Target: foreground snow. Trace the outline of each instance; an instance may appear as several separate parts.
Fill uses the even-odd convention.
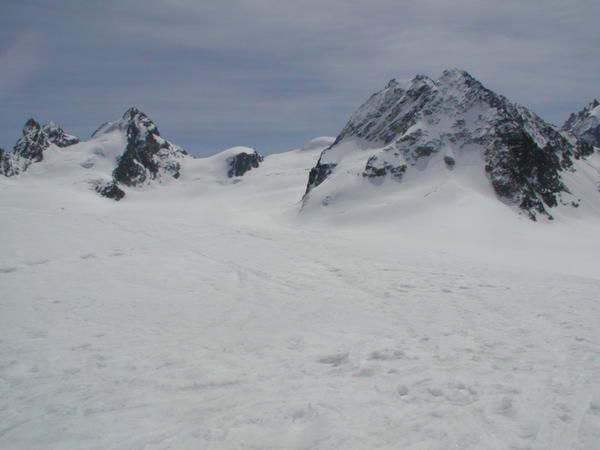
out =
[[[42,176],[5,180],[0,185],[0,399],[0,449],[224,449],[305,448],[502,449],[595,449],[600,441],[600,250],[597,215],[558,217],[554,224],[532,223],[498,201],[454,190],[418,192],[419,200],[395,199],[404,208],[378,208],[368,211],[314,209],[298,214],[309,168],[316,164],[319,148],[266,157],[264,164],[237,183],[209,181],[200,169],[176,183],[129,193],[125,201],[117,203],[98,197],[84,186]]]

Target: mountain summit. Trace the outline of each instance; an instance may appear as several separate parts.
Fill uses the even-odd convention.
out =
[[[42,126],[35,119],[31,118],[26,121],[22,131],[22,137],[18,140],[13,148],[12,153],[8,153],[0,149],[0,174],[7,176],[13,176],[25,171],[33,163],[41,162],[44,158],[44,152],[52,145],[62,148],[70,146],[79,142],[79,139],[66,133],[52,121]]]
[[[381,183],[385,179],[400,181],[441,166],[448,172],[457,171],[464,166],[480,166],[498,198],[506,203],[515,205],[535,220],[539,214],[551,218],[549,208],[557,206],[562,196],[571,193],[561,178],[564,171],[572,169],[574,160],[584,157],[594,151],[590,146],[562,133],[527,109],[486,88],[466,71],[454,69],[445,71],[436,81],[421,74],[408,81],[391,80],[383,89],[370,97],[352,116],[333,144],[323,152],[316,166],[310,172],[305,197],[305,204],[315,201],[312,197],[318,197],[325,206],[348,193],[349,185],[357,183],[356,176],[373,183]]]
[[[179,178],[181,166],[180,159],[187,154],[183,149],[162,138],[156,125],[142,112],[133,106],[127,110],[119,121],[102,125],[91,137],[100,138],[104,135],[116,132],[124,134],[126,139],[126,146],[124,151],[118,158],[116,167],[113,172],[113,181],[105,185],[99,185],[97,189],[102,195],[119,200],[125,194],[118,188],[117,184],[122,184],[128,186],[139,186],[151,180],[159,179],[164,176]]]

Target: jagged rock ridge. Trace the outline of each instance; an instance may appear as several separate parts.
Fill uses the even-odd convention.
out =
[[[32,118],[26,122],[22,131],[22,136],[17,142],[13,148],[12,153],[8,153],[4,151],[0,151],[0,174],[7,176],[12,176],[24,172],[32,163],[36,163],[42,161],[44,157],[44,153],[52,144],[62,148],[79,143],[79,139],[66,133],[52,121],[42,126]]]
[[[539,213],[551,217],[548,208],[557,205],[560,194],[569,192],[561,178],[561,173],[573,166],[573,159],[584,157],[593,151],[590,146],[569,137],[528,110],[489,90],[465,71],[456,69],[445,71],[436,81],[420,74],[408,82],[390,81],[385,88],[372,96],[357,110],[331,146],[323,151],[317,164],[310,172],[305,197],[330,176],[343,156],[342,144],[352,140],[381,149],[368,157],[362,172],[363,177],[371,179],[388,175],[400,181],[405,173],[416,165],[423,166],[440,153],[447,168],[452,171],[460,162],[457,154],[470,151],[481,151],[484,162],[484,169],[498,197],[521,208],[534,220]]]
[[[600,147],[600,102],[595,99],[583,109],[577,113],[571,114],[563,126],[562,129],[573,134],[583,141],[595,147]]]

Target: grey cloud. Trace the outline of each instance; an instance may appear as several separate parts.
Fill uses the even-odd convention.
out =
[[[43,42],[41,38],[36,32],[19,32],[9,45],[9,46],[0,52],[0,98],[24,85],[29,77],[41,68],[45,63],[45,59],[43,49]]]

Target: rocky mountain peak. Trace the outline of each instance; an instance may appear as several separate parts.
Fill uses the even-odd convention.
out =
[[[125,120],[132,119],[137,116],[141,115],[145,116],[145,114],[140,111],[137,107],[133,106],[126,110],[122,117]]]
[[[464,82],[472,82],[477,80],[473,77],[465,70],[457,68],[453,68],[451,69],[447,69],[443,71],[439,79],[444,80]]]
[[[39,123],[32,118],[31,118],[26,121],[22,131],[22,137],[18,140],[13,149],[13,156],[20,158],[25,165],[22,168],[23,171],[31,162],[40,162],[43,158],[43,152],[51,145],[47,135],[43,131]]]
[[[590,153],[590,148],[563,135],[555,128],[527,109],[486,88],[466,71],[458,69],[445,70],[436,81],[420,74],[408,82],[391,81],[380,91],[371,96],[352,116],[331,147],[323,151],[318,162],[309,175],[307,194],[329,178],[345,155],[344,148],[380,149],[366,151],[361,176],[372,180],[390,177],[398,181],[418,167],[420,171],[431,163],[439,161],[452,171],[460,164],[461,156],[469,152],[478,151],[484,163],[482,167],[499,198],[506,202],[516,204],[533,219],[539,214],[551,217],[548,208],[557,205],[560,194],[568,191],[561,178],[561,173],[572,166],[574,158],[580,158]]]
[[[78,143],[79,139],[67,133],[51,121],[42,127],[35,119],[31,118],[25,122],[22,132],[22,137],[17,141],[10,154],[5,152],[1,155],[2,161],[0,164],[0,174],[7,176],[11,176],[16,175],[26,170],[33,163],[39,162],[43,160],[45,150],[53,144],[59,147],[66,147]]]
[[[41,126],[40,125],[35,119],[31,118],[29,118],[25,123],[22,132],[23,136],[24,136],[32,132],[36,132],[36,131],[40,130]]]
[[[105,124],[96,131],[93,136],[118,130],[126,135],[126,147],[122,155],[118,158],[117,165],[113,172],[113,179],[108,190],[105,185],[98,190],[101,194],[111,198],[116,198],[115,193],[119,194],[118,198],[122,198],[119,184],[127,186],[138,186],[153,180],[159,179],[165,176],[176,178],[180,176],[181,165],[180,161],[187,153],[179,147],[162,138],[157,127],[148,116],[135,107],[130,107],[118,122]]]

